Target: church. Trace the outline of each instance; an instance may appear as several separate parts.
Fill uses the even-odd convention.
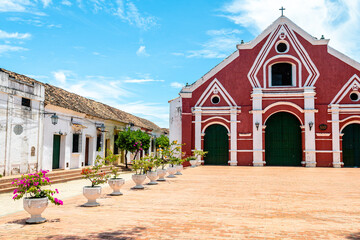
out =
[[[182,88],[178,98],[170,100],[170,140],[176,140],[183,144],[183,151],[189,156],[194,149],[201,149],[208,152],[202,161],[206,165],[257,166],[293,166],[316,167],[360,167],[360,64],[329,46],[329,40],[322,37],[318,39],[310,35],[285,16],[281,16],[251,42],[238,44],[236,51],[195,82]]]

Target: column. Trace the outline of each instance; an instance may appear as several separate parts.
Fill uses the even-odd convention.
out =
[[[305,123],[304,121],[305,129],[305,166],[308,167],[316,167],[316,157],[315,136],[315,128],[316,130],[315,115],[314,102],[315,92],[313,87],[309,87],[304,89],[304,115]],[[310,130],[310,128],[311,124],[312,126]]]
[[[230,112],[230,122],[231,120],[230,127],[230,159],[229,164],[232,166],[236,166],[237,164],[237,107],[231,107]]]
[[[262,128],[263,130],[262,123],[262,90],[260,89],[254,89],[252,94],[252,98],[253,102],[252,101],[253,107],[252,111],[253,117],[253,166],[264,166],[263,157],[263,146],[262,141],[263,143]]]
[[[331,105],[332,126],[332,140],[333,160],[333,167],[337,168],[341,168],[342,165],[340,153],[340,138],[339,119],[339,105],[337,104],[335,105]]]
[[[195,149],[198,150],[202,150],[201,143],[201,110],[202,112],[201,107],[195,107],[193,111],[193,112],[195,115]],[[197,159],[201,161],[200,156],[199,159]]]
[[[11,152],[10,154],[11,148],[12,122],[14,106],[14,99],[13,95],[8,95],[7,108],[6,128],[5,155],[5,176],[11,175]]]

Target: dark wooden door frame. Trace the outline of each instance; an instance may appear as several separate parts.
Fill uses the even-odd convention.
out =
[[[219,124],[214,124],[207,127],[205,131],[204,142],[204,151],[208,152],[204,159],[204,165],[228,165],[229,157],[229,140],[228,133],[227,129],[223,126]]]
[[[90,145],[90,138],[88,137],[86,137],[85,152],[85,166],[88,166],[89,164],[89,155],[90,151],[89,153]]]
[[[342,140],[342,149],[343,153],[342,155],[343,159],[344,167],[360,167],[360,124],[353,123],[348,125],[342,130],[343,135]]]
[[[54,133],[53,138],[53,150],[52,165],[52,169],[59,169],[60,167],[60,158],[61,140],[61,135],[55,135]]]

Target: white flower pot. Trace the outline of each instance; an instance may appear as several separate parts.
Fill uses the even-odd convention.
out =
[[[146,178],[146,175],[144,174],[134,174],[133,173],[132,178],[135,183],[137,185],[132,188],[134,189],[144,189],[144,186],[142,185]]]
[[[95,187],[88,186],[84,186],[83,189],[83,194],[88,200],[88,202],[84,204],[83,205],[83,206],[88,207],[95,207],[101,205],[95,201],[95,200],[101,196],[102,187],[100,186],[93,186]]]
[[[157,173],[159,178],[158,177],[157,181],[166,181],[166,179],[164,178],[167,172],[167,170],[165,169],[157,169]]]
[[[41,223],[45,222],[46,220],[45,218],[41,217],[41,213],[45,210],[48,205],[48,198],[46,197],[42,198],[23,198],[23,205],[24,209],[32,216],[30,218],[26,220],[26,223],[32,224]]]
[[[122,195],[124,194],[120,192],[121,187],[125,184],[125,180],[121,178],[110,178],[108,181],[109,186],[113,189],[113,192],[109,195],[116,196]]]
[[[189,161],[191,165],[191,167],[196,167],[197,165],[197,160],[191,160]]]
[[[202,162],[201,160],[197,160],[196,165],[196,166],[200,166]]]
[[[175,166],[173,167],[168,167],[167,172],[168,170],[169,176],[168,174],[167,178],[176,178],[176,176],[174,174],[176,173],[177,169]]]
[[[147,176],[150,180],[151,181],[147,184],[150,185],[154,185],[158,184],[156,181],[158,177],[158,173],[155,171],[149,171],[147,172]]]
[[[182,175],[181,171],[183,170],[183,165],[177,165],[176,168],[177,172],[173,175]]]

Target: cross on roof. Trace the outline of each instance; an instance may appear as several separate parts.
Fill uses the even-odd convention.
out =
[[[278,10],[281,10],[281,16],[284,16],[283,13],[284,10],[286,10],[283,6]]]

